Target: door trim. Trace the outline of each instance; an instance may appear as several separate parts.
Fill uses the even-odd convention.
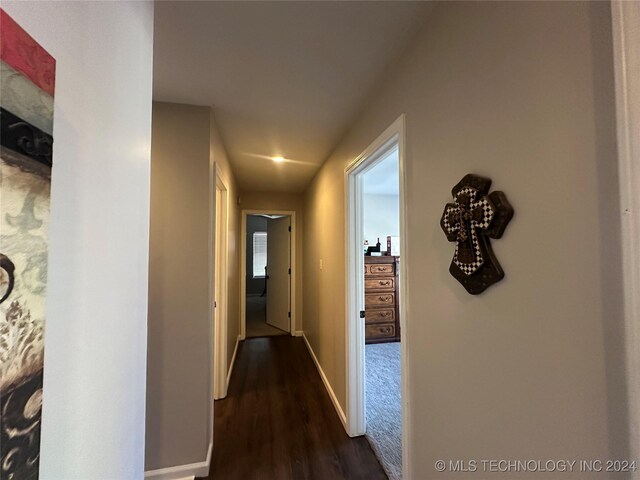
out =
[[[640,459],[640,310],[640,195],[640,139],[637,134],[640,128],[640,65],[637,59],[640,52],[640,31],[637,27],[640,21],[640,3],[614,0],[611,4],[617,123],[618,164],[619,169],[621,230],[622,242],[624,311],[626,354],[626,369],[629,412],[629,458]],[[632,478],[640,480],[640,470],[632,474]]]
[[[400,227],[400,237],[402,264],[400,275],[400,292],[399,303],[402,338],[401,345],[402,394],[402,435],[403,479],[410,479],[409,462],[411,456],[409,440],[410,423],[409,384],[410,353],[407,340],[410,336],[408,301],[409,290],[408,273],[411,264],[407,238],[406,178],[405,143],[405,115],[402,114],[352,162],[345,169],[345,177],[346,263],[345,267],[347,292],[346,299],[347,406],[346,411],[346,419],[347,433],[352,437],[365,434],[366,429],[364,351],[365,339],[364,324],[359,317],[360,310],[364,309],[364,276],[359,275],[364,269],[364,261],[361,248],[363,242],[362,229],[355,226],[363,224],[362,207],[359,201],[362,184],[361,174],[372,168],[390,149],[397,145],[399,165]]]
[[[240,255],[240,296],[239,300],[240,304],[240,336],[242,340],[246,339],[246,250],[247,241],[246,237],[247,233],[246,222],[248,215],[283,215],[290,216],[291,220],[291,264],[290,289],[291,295],[290,306],[291,310],[290,335],[295,336],[298,328],[296,313],[296,281],[297,277],[296,250],[296,239],[297,233],[296,212],[287,210],[242,209],[241,214]]]
[[[215,182],[213,190],[213,196],[214,200],[212,214],[213,219],[212,266],[212,277],[210,285],[210,305],[213,327],[213,399],[217,400],[227,396],[227,357],[228,287],[228,243],[229,221],[228,208],[229,210],[228,191],[226,183],[223,179],[219,166],[215,163]],[[218,220],[216,216],[215,193],[219,189],[221,193],[220,220],[220,231],[218,231]],[[220,265],[216,265],[215,255],[217,242],[219,242],[220,260]],[[219,299],[215,298],[215,282],[220,281],[219,290]],[[217,306],[213,307],[215,302]]]

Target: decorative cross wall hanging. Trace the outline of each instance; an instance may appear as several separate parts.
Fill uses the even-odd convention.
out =
[[[441,226],[449,241],[456,242],[455,252],[449,270],[453,277],[457,279],[471,295],[478,294],[503,278],[504,273],[492,250],[489,238],[497,239],[501,237],[507,225],[513,216],[513,210],[504,193],[500,191],[495,191],[488,195],[491,179],[468,173],[451,191],[455,202],[446,204],[441,221]]]

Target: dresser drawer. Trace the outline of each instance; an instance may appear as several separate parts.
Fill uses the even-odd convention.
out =
[[[378,308],[374,309],[369,309],[365,310],[365,324],[376,323],[387,323],[395,321],[395,310],[392,308]]]
[[[383,277],[381,278],[369,278],[365,279],[365,291],[395,291],[395,277]]]
[[[367,339],[388,338],[395,337],[396,333],[394,324],[378,324],[374,325],[365,325],[365,335]]]
[[[388,306],[395,306],[395,293],[372,293],[370,294],[365,294],[365,307]]]
[[[395,275],[395,264],[370,264],[365,267],[365,274],[374,276],[379,275]]]

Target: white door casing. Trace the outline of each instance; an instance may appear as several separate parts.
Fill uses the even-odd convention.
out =
[[[228,191],[217,166],[215,172],[214,196],[215,202],[213,208],[214,217],[213,222],[213,279],[211,305],[213,320],[213,394],[214,399],[220,399],[226,397],[227,377],[228,364],[227,359],[227,313],[228,305],[227,298],[228,286],[227,263],[228,249],[227,245],[228,229]]]
[[[640,462],[640,192],[640,101],[640,2],[615,0],[611,2],[614,65],[616,98],[618,158],[620,185],[620,210],[622,235],[623,281],[627,389],[629,410],[629,458]],[[630,474],[633,479],[640,479],[640,469]]]
[[[411,263],[411,254],[407,244],[405,141],[405,117],[403,113],[352,162],[345,168],[345,178],[346,264],[345,268],[347,293],[346,298],[346,362],[347,398],[346,427],[348,435],[352,437],[362,435],[366,432],[365,409],[365,377],[364,350],[365,342],[364,321],[359,318],[359,312],[364,309],[364,259],[362,254],[363,234],[363,210],[362,206],[363,186],[362,174],[373,167],[388,152],[397,145],[398,151],[400,207],[400,250],[402,254],[402,267],[400,271],[399,307],[400,327],[402,334],[401,348],[402,450],[404,480],[410,480],[409,458],[411,458],[410,443],[410,404],[409,399],[410,353],[409,345],[410,331],[408,304],[409,286],[407,279]]]

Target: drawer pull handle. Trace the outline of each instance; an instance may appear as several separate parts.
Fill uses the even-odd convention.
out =
[[[382,286],[386,286],[390,285],[390,281],[381,281],[378,283]]]
[[[380,301],[385,302],[390,301],[391,299],[391,297],[387,296],[380,296],[379,299]]]

